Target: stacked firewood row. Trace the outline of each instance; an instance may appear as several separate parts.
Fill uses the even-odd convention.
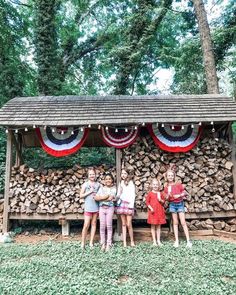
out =
[[[139,138],[132,146],[122,150],[122,165],[132,173],[136,188],[136,209],[146,211],[145,197],[150,188],[149,186],[152,178],[159,177],[164,186],[165,180],[164,175],[170,163],[175,164],[176,168],[177,179],[185,185],[188,196],[186,197],[185,206],[188,213],[209,212],[215,212],[236,210],[236,201],[233,194],[233,181],[232,172],[233,164],[231,161],[231,147],[226,141],[209,138],[202,139],[196,147],[190,151],[185,153],[168,153],[157,148],[149,136]],[[83,213],[84,207],[84,200],[79,197],[81,185],[87,179],[87,169],[76,165],[70,169],[65,170],[47,169],[41,171],[37,171],[24,165],[17,167],[13,167],[10,188],[11,194],[9,208],[10,212],[31,214],[32,213],[49,214],[60,213]],[[112,171],[115,176],[115,169],[103,165],[96,168],[96,172],[98,176],[98,181],[102,181],[105,171]]]
[[[84,199],[80,199],[80,192],[81,186],[87,178],[87,169],[76,165],[71,169],[63,170],[47,169],[40,171],[36,171],[32,168],[30,168],[25,165],[21,165],[20,167],[12,167],[12,175],[10,185],[10,212],[19,213],[24,213],[28,214],[35,213],[44,214],[49,213],[53,214],[58,213],[64,214],[69,213],[83,213],[84,209]],[[102,165],[96,168],[97,180],[102,184],[106,170],[115,174],[115,168],[110,168],[104,165]]]
[[[148,191],[152,178],[158,177],[165,186],[165,173],[169,167],[170,163],[176,165],[176,170],[177,180],[183,183],[188,194],[185,203],[186,210],[190,213],[195,212],[214,212],[236,210],[236,201],[233,194],[233,179],[232,172],[233,164],[231,161],[231,147],[225,140],[217,140],[213,138],[205,138],[201,140],[195,148],[188,152],[184,153],[168,153],[156,147],[149,135],[138,139],[133,145],[123,150],[122,159],[122,165],[133,174],[133,178],[136,186],[137,195],[136,200],[136,209],[146,210],[145,197]]]
[[[188,228],[191,230],[207,230],[212,229],[221,230],[229,232],[236,232],[236,218],[232,218],[230,219],[226,219],[222,220],[222,219],[217,220],[213,219],[199,220],[193,220],[190,222],[187,221]]]

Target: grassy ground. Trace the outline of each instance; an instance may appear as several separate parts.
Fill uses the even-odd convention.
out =
[[[42,294],[46,295],[67,294],[92,294],[96,295],[111,294],[143,294],[205,294],[223,295],[236,294],[236,245],[218,241],[195,241],[192,249],[186,249],[183,241],[179,249],[174,249],[171,242],[165,242],[162,248],[153,247],[150,243],[140,243],[134,248],[122,248],[118,243],[109,253],[102,253],[98,245],[93,250],[87,249],[82,253],[79,242],[66,242],[62,243],[52,242],[46,242],[32,245],[18,244],[6,244],[0,245],[0,294],[24,295],[31,294],[37,295]]]

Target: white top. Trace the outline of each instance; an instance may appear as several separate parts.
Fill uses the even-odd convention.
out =
[[[132,180],[130,181],[129,181],[128,185],[125,184],[123,180],[122,180],[120,184],[119,184],[117,196],[123,201],[129,202],[129,208],[134,208],[135,196],[135,186]]]

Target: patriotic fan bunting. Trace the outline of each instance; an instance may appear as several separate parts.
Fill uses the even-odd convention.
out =
[[[197,143],[200,137],[201,131],[201,126],[197,125],[185,125],[183,129],[181,125],[176,125],[164,124],[164,126],[153,124],[148,125],[148,129],[156,145],[158,145],[162,149],[169,152],[186,152],[192,149]]]
[[[103,141],[108,145],[112,147],[119,148],[124,148],[132,144],[136,139],[138,135],[138,129],[132,128],[125,128],[118,127],[120,128],[112,127],[106,128],[102,127],[101,129],[102,137]]]
[[[56,157],[61,157],[69,155],[74,153],[80,149],[86,139],[89,131],[85,128],[83,132],[74,127],[46,127],[46,129],[42,128],[35,128],[40,141],[42,148],[49,154]]]

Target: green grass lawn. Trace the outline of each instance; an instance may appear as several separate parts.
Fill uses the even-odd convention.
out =
[[[72,294],[143,294],[210,294],[219,295],[236,294],[236,245],[218,241],[195,241],[192,249],[186,249],[183,241],[179,249],[174,249],[171,242],[165,242],[162,248],[153,247],[150,243],[140,243],[134,248],[122,248],[118,243],[109,253],[102,253],[97,245],[92,251],[88,248],[82,253],[79,242],[49,242],[31,245],[21,244],[0,244],[0,294],[12,294],[17,295],[36,294],[63,294],[67,295]]]

